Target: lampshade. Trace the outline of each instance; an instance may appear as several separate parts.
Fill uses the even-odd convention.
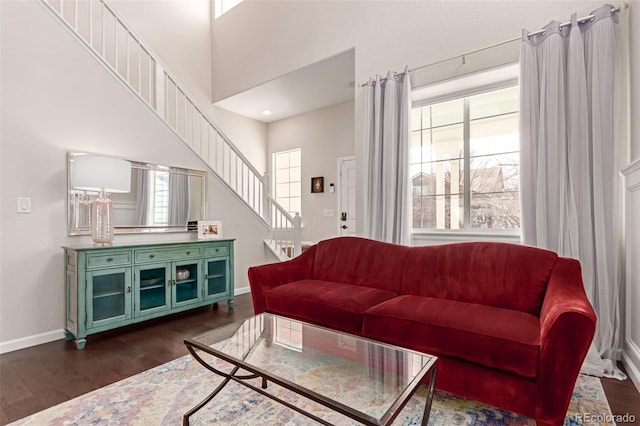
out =
[[[72,184],[74,188],[82,190],[99,192],[103,189],[109,193],[126,193],[130,192],[131,177],[131,163],[125,160],[111,157],[92,155],[79,155],[73,158]]]

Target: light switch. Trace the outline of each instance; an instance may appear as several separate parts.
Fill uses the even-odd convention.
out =
[[[22,214],[30,214],[31,212],[31,198],[27,197],[18,197],[17,200],[17,213]]]

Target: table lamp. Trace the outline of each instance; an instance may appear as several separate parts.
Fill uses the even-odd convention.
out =
[[[114,221],[113,202],[108,198],[108,193],[130,193],[131,173],[131,162],[117,158],[87,154],[74,157],[72,165],[72,184],[74,189],[98,193],[98,197],[91,202],[91,232],[93,241],[99,245],[110,245],[114,237]]]

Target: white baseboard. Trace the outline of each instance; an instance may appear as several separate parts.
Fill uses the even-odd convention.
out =
[[[632,341],[628,340],[625,343],[625,349],[623,353],[623,363],[627,371],[629,377],[635,385],[636,389],[640,389],[640,350]]]
[[[35,335],[25,337],[5,342],[0,342],[0,354],[2,354],[46,343],[65,338],[65,333],[63,329],[59,329]],[[246,287],[234,288],[234,295],[238,295],[250,293],[250,286],[244,286]]]
[[[244,286],[246,287],[235,288],[234,290],[234,294],[235,296],[248,293],[251,291],[249,286]]]
[[[50,342],[62,339],[65,337],[64,330],[60,329],[52,331],[25,337],[5,342],[0,342],[0,354],[2,354]]]

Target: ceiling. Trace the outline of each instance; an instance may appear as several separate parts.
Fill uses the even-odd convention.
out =
[[[217,102],[216,106],[253,119],[267,123],[337,104],[346,102],[354,99],[354,51],[353,49],[309,65],[253,88]],[[261,112],[266,108],[272,111],[271,115],[266,115]]]

